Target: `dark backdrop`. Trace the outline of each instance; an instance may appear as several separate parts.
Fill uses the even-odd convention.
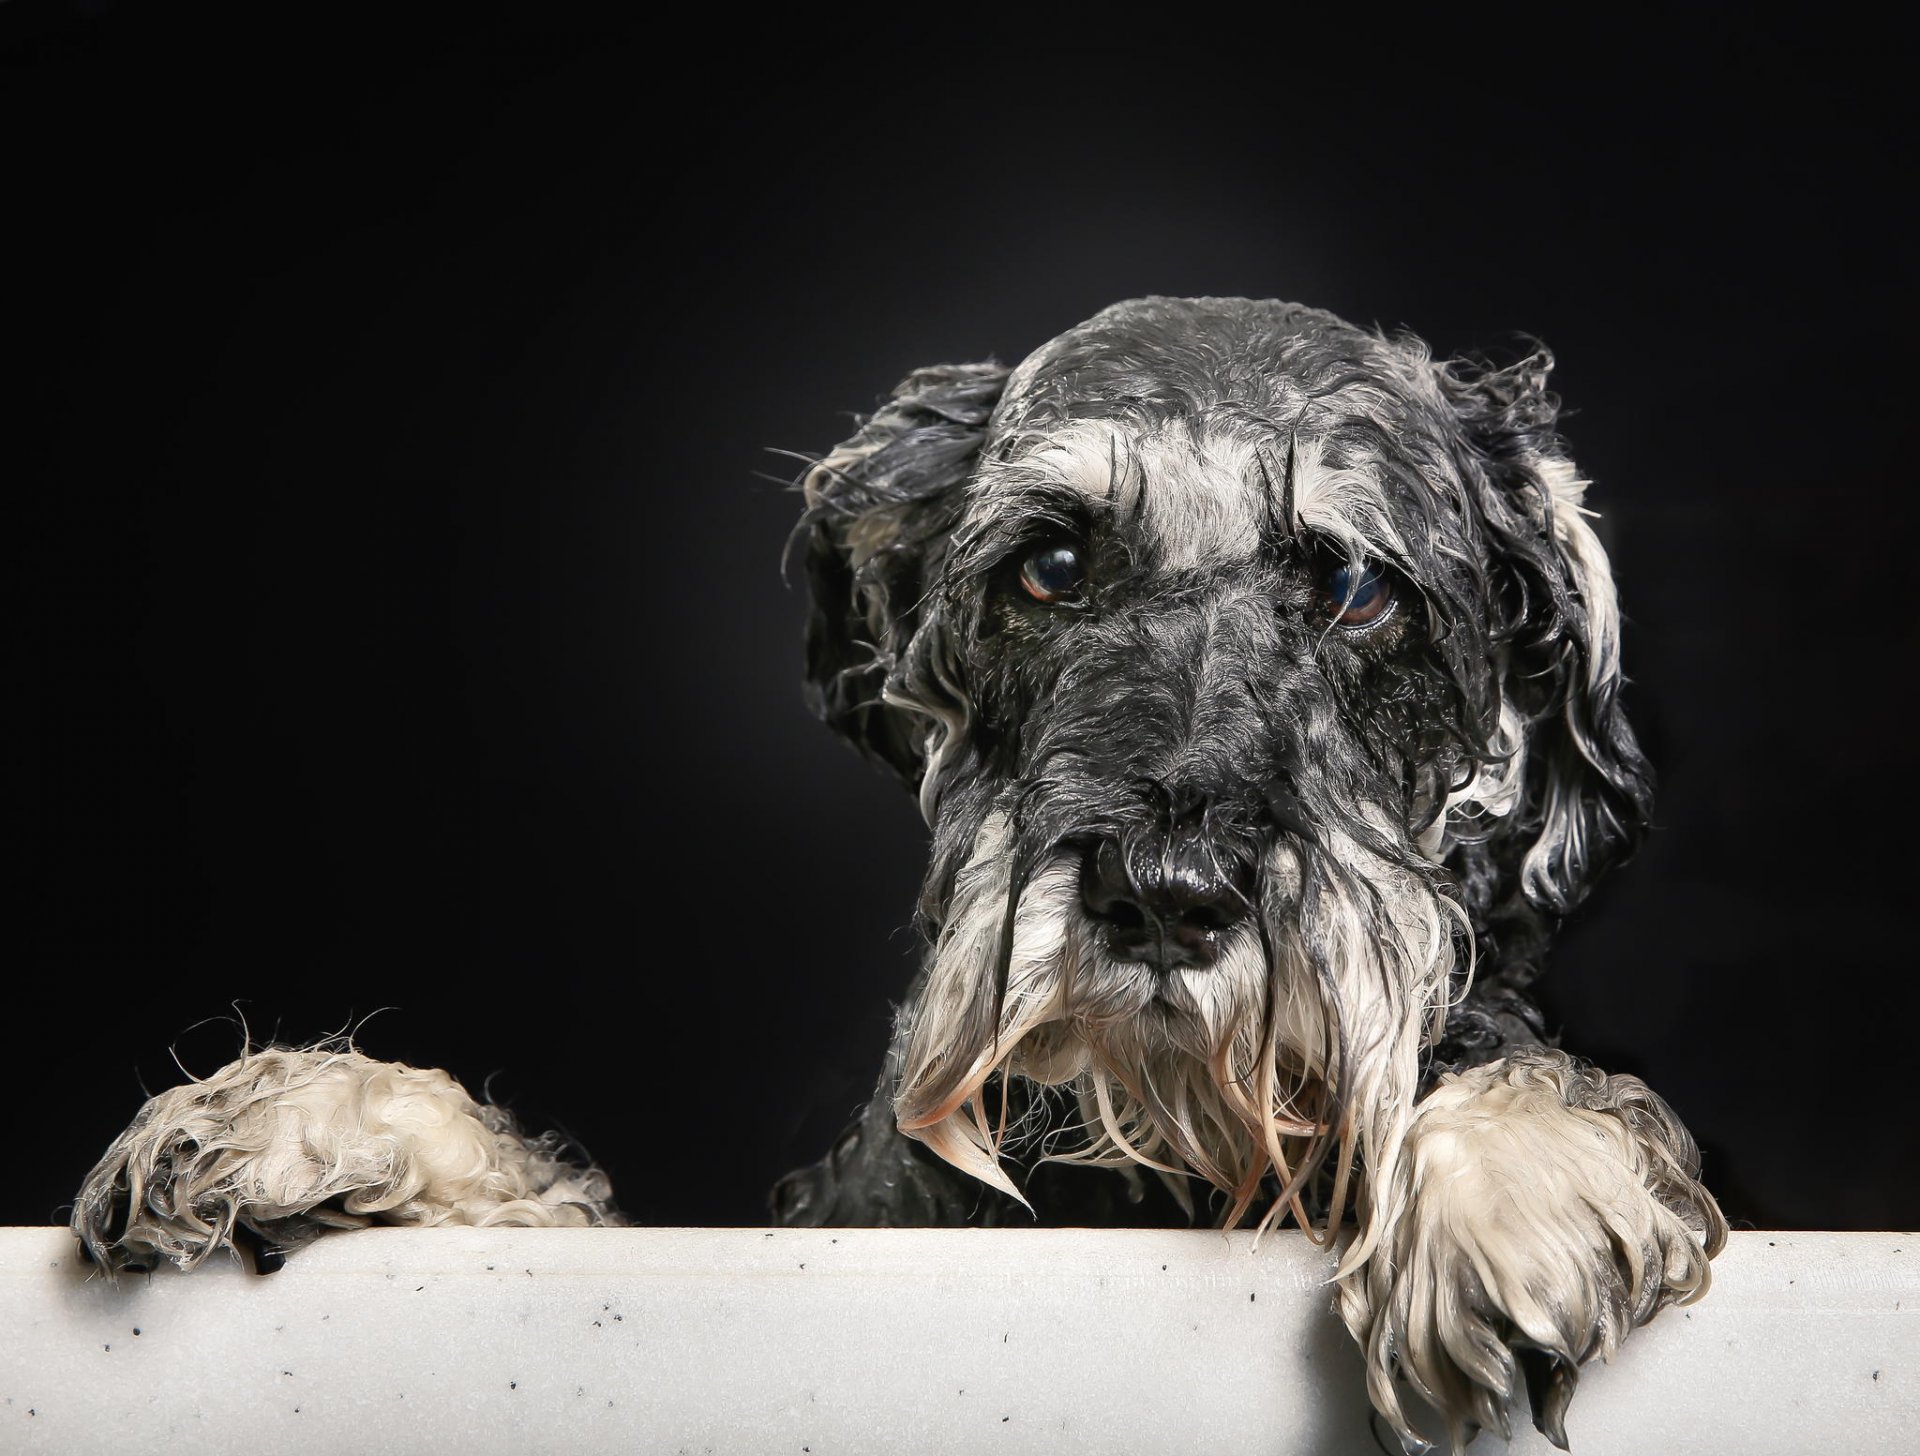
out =
[[[798,688],[802,602],[779,569],[796,504],[778,448],[823,449],[913,365],[1022,354],[1109,301],[1146,292],[1282,295],[1427,336],[1441,352],[1546,339],[1619,567],[1632,707],[1663,777],[1659,833],[1566,933],[1547,986],[1569,1044],[1664,1091],[1708,1148],[1708,1176],[1734,1218],[1788,1226],[1910,1225],[1920,1213],[1910,1131],[1912,508],[1905,303],[1895,292],[1901,143],[1892,98],[1866,69],[1767,38],[1654,37],[1652,66],[1548,38],[1499,61],[1244,39],[1120,54],[996,33],[989,47],[887,34],[873,56],[744,62],[723,46],[632,31],[265,38],[99,5],[5,9],[7,352],[16,368],[0,465],[28,528],[9,532],[7,819],[30,853],[9,884],[0,1222],[49,1220],[143,1094],[233,1055],[240,1032],[299,1039],[351,1028],[372,1054],[442,1066],[591,1148],[642,1222],[756,1222],[774,1176],[819,1153],[868,1088],[916,948],[907,927],[924,841],[909,799],[809,721]]]

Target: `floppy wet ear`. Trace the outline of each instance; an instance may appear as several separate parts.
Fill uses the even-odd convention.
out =
[[[914,371],[856,433],[807,470],[802,482],[806,505],[802,521],[811,604],[807,630],[807,692],[814,713],[865,752],[916,784],[924,771],[928,733],[942,724],[957,732],[965,707],[939,667],[940,645],[925,597],[935,579],[960,508],[960,488],[971,476],[1008,371],[995,363],[935,366]]]
[[[1492,571],[1489,587],[1496,641],[1505,642],[1501,693],[1526,724],[1524,782],[1520,805],[1510,817],[1507,861],[1517,874],[1517,889],[1535,909],[1560,916],[1578,905],[1601,874],[1636,845],[1651,817],[1652,771],[1622,710],[1619,609],[1608,557],[1583,503],[1586,486],[1555,429],[1560,403],[1547,387],[1553,359],[1543,348],[1507,369],[1457,362],[1437,367],[1438,383],[1463,426],[1463,472],[1479,497]]]

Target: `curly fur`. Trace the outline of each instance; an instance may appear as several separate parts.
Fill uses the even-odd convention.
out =
[[[774,1214],[792,1224],[1112,1223],[1286,1218],[1341,1246],[1338,1305],[1366,1360],[1372,1401],[1412,1450],[1406,1390],[1438,1407],[1455,1448],[1506,1417],[1526,1370],[1537,1422],[1560,1444],[1577,1370],[1663,1306],[1700,1296],[1725,1229],[1689,1137],[1666,1105],[1633,1078],[1607,1076],[1552,1048],[1528,991],[1557,927],[1647,828],[1653,778],[1621,707],[1620,619],[1610,568],[1557,420],[1544,349],[1508,367],[1432,359],[1424,345],[1281,302],[1151,298],[1114,306],[1009,369],[986,362],[921,369],[804,475],[808,697],[825,722],[915,791],[933,837],[920,911],[928,957],[901,1010],[874,1100],[822,1161],[780,1182]],[[597,1222],[614,1220],[605,1181],[471,1100],[444,1074],[383,1066],[351,1053],[268,1051],[153,1101],[87,1182],[74,1224],[102,1262],[196,1261],[243,1229],[282,1245],[355,1222]],[[1054,599],[1019,585],[1029,563],[1065,543],[1082,573],[1075,595]],[[1390,583],[1392,608],[1358,626],[1327,588],[1365,570]]]
[[[1670,1302],[1690,1303],[1709,1287],[1708,1259],[1722,1248],[1727,1225],[1699,1181],[1695,1145],[1667,1106],[1636,1078],[1605,1075],[1560,1052],[1542,1048],[1448,1076],[1419,1106],[1391,1178],[1371,1184],[1387,1241],[1340,1290],[1340,1313],[1366,1355],[1370,1395],[1403,1437],[1410,1434],[1394,1382],[1397,1374],[1447,1418],[1456,1448],[1486,1425],[1511,1435],[1506,1410],[1516,1388],[1516,1357],[1537,1356],[1531,1378],[1536,1420],[1552,1441],[1566,1447],[1565,1416],[1579,1365],[1596,1355],[1607,1359],[1628,1333]]]
[[[105,1268],[148,1267],[162,1258],[190,1269],[243,1230],[273,1257],[298,1248],[325,1230],[369,1225],[580,1226],[619,1222],[604,1174],[566,1162],[554,1140],[524,1138],[504,1109],[475,1102],[446,1072],[374,1060],[351,1050],[322,1048],[253,1051],[212,1075],[153,1096],[89,1174],[71,1220],[91,1256]]]
[[[1544,349],[1509,367],[1433,360],[1418,339],[1367,332],[1298,305],[1226,299],[1143,299],[1111,308],[1008,371],[989,364],[925,368],[805,477],[813,701],[829,723],[916,788],[934,837],[921,908],[931,953],[904,1008],[875,1106],[826,1162],[783,1183],[775,1207],[795,1223],[886,1219],[893,1188],[933,1183],[928,1155],[1023,1203],[1047,1163],[1129,1164],[1158,1176],[1189,1210],[1195,1183],[1219,1190],[1218,1218],[1354,1222],[1339,1268],[1342,1310],[1368,1357],[1374,1402],[1411,1446],[1398,1381],[1440,1406],[1456,1444],[1505,1417],[1519,1349],[1550,1352],[1534,1393],[1540,1423],[1559,1440],[1576,1367],[1671,1299],[1696,1297],[1723,1227],[1679,1123],[1639,1083],[1586,1071],[1552,1050],[1527,993],[1556,927],[1646,828],[1652,776],[1620,706],[1619,616],[1610,569],[1557,423]],[[1214,863],[1253,866],[1247,914],[1208,967],[1148,966],[1111,952],[1075,881],[1105,843],[1122,863],[1171,862],[1191,838]],[[1314,612],[1315,573],[1365,561],[1393,574],[1401,615],[1384,630],[1352,635]],[[1034,610],[1007,582],[1027,553],[1064,540],[1085,556],[1088,591],[1070,610]]]

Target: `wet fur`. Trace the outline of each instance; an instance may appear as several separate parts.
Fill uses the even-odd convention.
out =
[[[822,1159],[775,1189],[775,1217],[790,1224],[1296,1222],[1340,1246],[1338,1308],[1364,1354],[1373,1402],[1412,1448],[1403,1389],[1436,1405],[1456,1447],[1506,1415],[1527,1368],[1538,1422],[1559,1443],[1578,1367],[1670,1302],[1700,1295],[1725,1229],[1684,1128],[1644,1084],[1593,1070],[1550,1046],[1528,991],[1556,927],[1646,828],[1652,777],[1622,711],[1618,611],[1609,567],[1556,422],[1544,350],[1506,368],[1432,360],[1423,345],[1274,301],[1145,299],[1115,306],[1009,369],[990,363],[923,368],[804,477],[809,696],[822,719],[916,792],[933,840],[920,909],[928,960],[902,1006],[874,1101]],[[346,1050],[267,1050],[153,1101],[87,1180],[73,1223],[101,1264],[194,1263],[243,1232],[286,1248],[326,1227],[368,1222],[614,1222],[606,1183],[437,1074],[375,1064]],[[1244,914],[1209,968],[1160,971],[1114,957],[1082,904],[1081,874],[1094,847],[1252,867]],[[1331,620],[1320,587],[1330,566],[1366,560],[1391,572],[1399,602],[1380,625],[1355,633]],[[1038,608],[1012,584],[1023,554],[1062,538],[1083,547],[1090,585],[1069,609]]]
[[[1596,1073],[1550,1047],[1527,991],[1556,927],[1646,828],[1652,776],[1620,707],[1619,619],[1611,573],[1562,439],[1544,350],[1507,367],[1433,361],[1418,340],[1359,330],[1314,310],[1264,301],[1151,299],[1115,306],[1008,371],[986,364],[923,369],[806,477],[811,687],[821,716],[916,789],[934,841],[921,912],[932,951],[904,1007],[875,1107],[826,1160],[781,1185],[776,1210],[795,1223],[890,1221],[900,1187],[944,1221],[999,1221],[1020,1198],[1041,1218],[1073,1219],[1081,1192],[1047,1209],[1031,1181],[1052,1162],[1130,1165],[1226,1224],[1293,1217],[1325,1238],[1352,1217],[1339,1268],[1341,1311],[1367,1358],[1374,1402],[1410,1445],[1399,1382],[1438,1405],[1456,1445],[1505,1418],[1519,1363],[1535,1363],[1537,1419],[1558,1441],[1576,1367],[1671,1300],[1697,1297],[1725,1229],[1681,1124],[1641,1083]],[[1212,969],[1160,973],[1106,956],[1073,886],[1089,843],[1165,844],[1169,823],[1191,823],[1209,851],[1259,864],[1252,916]],[[1331,562],[1384,562],[1400,588],[1397,618],[1358,638],[1316,614],[1315,585]],[[1012,562],[1056,537],[1085,547],[1091,587],[1074,610],[1036,610],[1006,585]],[[942,1163],[999,1192],[995,1202],[937,1189]]]
[[[342,1044],[305,1048],[264,1048],[150,1099],[87,1177],[71,1220],[90,1257],[105,1269],[150,1268],[164,1259],[191,1269],[216,1250],[246,1243],[266,1268],[327,1230],[382,1224],[538,1227],[619,1224],[605,1175],[569,1160],[556,1138],[527,1138],[503,1109],[476,1102],[447,1072],[373,1060]]]

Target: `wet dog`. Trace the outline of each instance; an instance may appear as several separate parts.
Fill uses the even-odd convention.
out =
[[[1725,1228],[1681,1123],[1641,1081],[1599,1072],[1553,1046],[1527,993],[1557,926],[1647,827],[1652,776],[1622,711],[1616,590],[1557,422],[1544,351],[1506,368],[1433,360],[1424,346],[1276,301],[1151,299],[1113,306],[1008,370],[992,363],[922,369],[803,478],[810,694],[822,719],[915,790],[933,837],[920,914],[930,951],[902,1007],[875,1100],[824,1161],[781,1182],[774,1211],[783,1223],[877,1225],[1210,1219],[1229,1226],[1291,1219],[1341,1247],[1338,1309],[1362,1349],[1374,1404],[1410,1445],[1402,1382],[1444,1414],[1456,1445],[1506,1417],[1523,1366],[1539,1425],[1560,1444],[1578,1367],[1664,1306],[1701,1295]],[[192,1262],[243,1233],[285,1249],[325,1227],[369,1222],[588,1223],[616,1220],[606,1182],[435,1074],[333,1049],[263,1051],[153,1101],[87,1182],[74,1224],[101,1263]]]

